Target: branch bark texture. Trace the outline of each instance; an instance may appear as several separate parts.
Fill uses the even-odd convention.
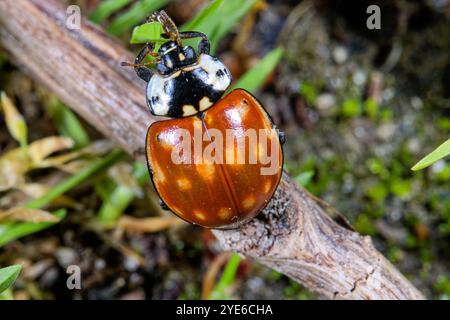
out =
[[[99,28],[82,19],[81,30],[69,30],[65,25],[67,17],[65,8],[56,0],[0,0],[0,44],[9,54],[14,62],[38,81],[45,85],[63,101],[107,137],[115,141],[137,159],[143,160],[144,145],[147,128],[156,119],[150,115],[145,106],[144,85],[131,70],[120,67],[120,61],[132,61],[133,55]],[[374,248],[370,238],[344,228],[337,224],[317,205],[313,199],[285,173],[274,197],[266,209],[255,219],[237,230],[213,231],[224,248],[241,253],[296,280],[310,289],[329,298],[340,299],[423,299],[422,294],[391,264]]]

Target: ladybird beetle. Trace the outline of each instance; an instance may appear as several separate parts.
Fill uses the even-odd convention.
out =
[[[235,89],[221,98],[232,82],[230,71],[217,57],[210,55],[210,44],[206,35],[200,32],[179,32],[173,22],[163,10],[151,15],[151,21],[159,21],[163,26],[165,32],[162,36],[168,40],[154,53],[154,43],[148,43],[137,56],[134,64],[125,64],[133,67],[140,78],[147,82],[146,101],[152,115],[171,118],[155,122],[149,127],[146,138],[146,152],[148,168],[162,207],[171,211],[186,221],[205,227],[226,229],[235,228],[255,217],[270,201],[280,181],[283,162],[282,137],[275,129],[273,122],[260,103],[248,92],[242,89]],[[200,38],[197,52],[190,46],[182,46],[182,39]],[[150,68],[143,61],[150,54],[158,58],[155,68]],[[267,159],[272,159],[270,173]],[[262,135],[266,138],[263,144]]]

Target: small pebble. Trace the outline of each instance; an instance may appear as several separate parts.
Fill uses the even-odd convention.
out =
[[[378,137],[384,140],[387,140],[393,136],[395,132],[396,128],[396,126],[392,123],[386,123],[379,126],[376,132]]]
[[[366,73],[364,71],[360,70],[357,70],[353,75],[352,79],[354,84],[358,86],[361,86],[365,84],[367,77]]]
[[[127,256],[124,260],[124,267],[127,271],[132,272],[137,270],[139,266],[139,265],[135,258]]]
[[[105,260],[101,259],[96,259],[95,262],[95,269],[100,270],[105,268],[106,266],[106,264]]]
[[[65,247],[60,248],[55,251],[55,256],[60,266],[64,267],[65,268],[69,266],[70,265],[76,264],[77,259],[77,255],[75,251],[73,249]]]
[[[421,98],[416,96],[417,97],[412,97],[410,101],[412,106],[415,110],[419,110],[422,109],[423,105],[423,102]]]
[[[334,111],[336,111],[336,100],[334,95],[329,93],[323,93],[317,97],[316,104],[316,106],[318,110],[321,115],[330,115],[334,114]]]
[[[339,46],[333,50],[332,55],[335,62],[339,64],[342,64],[346,62],[348,58],[348,52],[345,47]]]
[[[407,144],[408,150],[412,153],[417,153],[419,152],[421,148],[420,144],[419,139],[415,138],[410,138]]]

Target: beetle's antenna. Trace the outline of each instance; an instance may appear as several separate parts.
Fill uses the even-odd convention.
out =
[[[152,66],[158,62],[159,61],[155,61],[144,63],[129,63],[124,61],[120,63],[121,66],[126,67],[131,67],[136,68]]]
[[[149,22],[156,21],[162,24],[163,27],[168,37],[174,41],[180,46],[182,45],[180,34],[176,25],[174,22],[167,14],[164,10],[154,12],[148,19]]]

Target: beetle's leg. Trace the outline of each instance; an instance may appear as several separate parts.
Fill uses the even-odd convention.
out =
[[[160,206],[163,210],[170,210],[169,208],[164,202],[161,198],[159,198],[159,202]]]
[[[286,137],[285,133],[279,130],[278,129],[278,134],[281,145],[284,145],[286,141]]]
[[[198,53],[210,54],[210,43],[208,38],[204,33],[200,32],[190,31],[186,31],[188,32],[180,32],[180,38],[183,39],[200,38],[202,39],[199,44],[198,49]]]
[[[147,56],[147,55],[152,54],[155,45],[151,42],[152,43],[147,43],[145,47],[139,52],[135,59],[134,64],[135,64],[134,69],[137,75],[142,79],[148,83],[153,75],[153,71],[147,67],[143,66],[142,67],[142,63]]]

